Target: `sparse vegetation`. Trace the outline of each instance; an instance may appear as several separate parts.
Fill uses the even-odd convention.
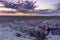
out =
[[[18,37],[23,36],[19,33],[16,33],[17,38]]]

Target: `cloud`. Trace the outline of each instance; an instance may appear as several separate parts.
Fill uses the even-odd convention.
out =
[[[54,5],[53,7],[52,5],[57,3],[60,2],[60,0],[30,0],[33,1],[37,1],[35,5],[38,7],[35,9],[54,9]],[[21,0],[4,0],[4,1],[16,3],[19,1],[23,1]],[[25,1],[26,0],[24,0],[24,1]]]
[[[1,2],[0,5],[0,6],[4,6]]]

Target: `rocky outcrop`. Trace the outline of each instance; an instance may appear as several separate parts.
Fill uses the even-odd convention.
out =
[[[55,30],[56,28],[60,28],[59,26],[60,26],[59,24],[60,24],[59,22],[60,22],[60,21],[56,21],[56,20],[25,20],[25,21],[14,21],[14,22],[9,22],[7,24],[4,25],[9,26],[11,28],[15,30],[17,30],[20,31],[26,34],[37,38],[41,37],[42,38],[45,39],[45,36],[47,36],[48,35],[48,26],[50,28],[50,30],[52,30],[52,32],[54,33],[55,36],[56,35],[60,32],[58,30]],[[53,30],[52,29],[53,29]]]

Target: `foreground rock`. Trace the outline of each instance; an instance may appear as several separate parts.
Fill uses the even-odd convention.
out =
[[[3,23],[0,23],[1,26],[3,26],[0,28],[0,30],[4,30],[4,32],[2,32],[2,36],[3,36],[3,38],[6,38],[6,36],[3,36],[3,35],[7,35],[7,39],[9,35],[10,40],[12,35],[12,39],[16,40],[14,38],[16,37],[16,39],[23,40],[24,39],[24,40],[26,39],[26,40],[29,39],[29,40],[33,40],[34,38],[31,38],[31,37],[35,37],[35,38],[42,38],[42,40],[45,39],[46,36],[46,37],[48,32],[47,32],[48,30],[46,31],[46,29],[49,27],[49,28],[55,28],[57,27],[60,28],[60,25],[59,24],[60,24],[60,21],[57,20],[24,20],[24,21],[14,21],[14,22],[6,22],[4,23],[4,22]],[[15,33],[16,33],[16,31],[23,32],[21,33],[23,35],[24,32],[24,35],[29,35],[29,36],[32,36],[28,38],[28,36],[27,36],[27,39],[24,36],[21,36],[21,37],[16,37]],[[53,30],[54,36],[55,34],[60,34],[58,32],[60,32],[59,30],[56,31],[56,30]],[[5,27],[2,29],[2,27]],[[5,31],[5,28],[6,28],[6,31]],[[14,30],[12,31],[12,29]],[[9,27],[11,27],[9,28]],[[12,28],[10,29],[10,28]],[[15,30],[17,30],[15,31]],[[46,32],[45,31],[46,31]],[[8,34],[8,35],[7,34]],[[22,38],[22,39],[21,39]],[[25,39],[24,38],[25,38]],[[29,38],[30,38],[30,39]],[[40,40],[40,39],[39,40]]]
[[[0,26],[0,40],[33,40],[34,38],[27,35],[22,34],[24,33],[18,32],[8,27],[1,27],[1,24]],[[16,33],[20,33],[21,35],[19,38],[18,36],[17,38]]]
[[[49,36],[47,40],[60,40],[60,36],[58,35],[51,35],[53,36]]]

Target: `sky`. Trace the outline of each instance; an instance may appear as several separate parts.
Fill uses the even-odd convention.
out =
[[[59,3],[60,0],[31,0],[33,1],[37,1],[35,5],[37,6],[36,9],[54,9],[54,6],[52,5]],[[1,7],[1,3],[0,5]]]
[[[54,6],[52,5],[59,3],[60,0],[33,0],[38,2],[35,4],[38,6],[37,9],[54,9]]]

